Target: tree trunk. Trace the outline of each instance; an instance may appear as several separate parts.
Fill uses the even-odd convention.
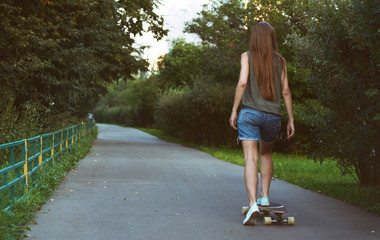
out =
[[[362,187],[369,186],[373,186],[380,185],[380,163],[378,162],[364,161],[359,161],[357,166],[356,167],[356,172],[358,176],[360,182],[360,186]]]

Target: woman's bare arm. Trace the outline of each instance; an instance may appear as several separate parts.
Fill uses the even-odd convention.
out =
[[[292,101],[290,89],[288,84],[287,71],[286,63],[285,59],[282,60],[284,60],[281,77],[282,90],[282,94],[284,101],[288,117],[287,132],[287,136],[288,140],[289,140],[294,137],[295,133],[295,131],[293,113]]]
[[[234,129],[237,130],[237,111],[243,96],[244,92],[246,88],[248,79],[249,71],[249,65],[248,54],[244,52],[241,56],[241,67],[239,81],[236,87],[234,101],[232,111],[229,122],[230,122],[230,126]]]

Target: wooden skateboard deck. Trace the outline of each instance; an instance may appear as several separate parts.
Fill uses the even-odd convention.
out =
[[[276,215],[276,217],[272,219],[272,217],[264,217],[264,222],[263,220],[264,225],[269,225],[272,223],[286,223],[289,225],[294,225],[294,221],[295,221],[294,217],[287,217],[287,219],[282,219],[282,214],[283,214],[288,212],[286,208],[281,204],[274,202],[270,202],[270,206],[266,206],[258,205],[259,210],[265,214],[263,215],[269,215],[271,211],[272,212]],[[242,214],[244,215],[248,213],[249,207],[247,206],[243,206],[242,209]]]

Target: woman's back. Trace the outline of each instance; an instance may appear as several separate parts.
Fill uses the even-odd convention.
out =
[[[255,68],[253,62],[251,53],[249,51],[245,53],[248,55],[249,65],[249,77],[245,91],[242,100],[242,105],[248,107],[259,110],[264,112],[271,113],[278,115],[282,113],[280,104],[281,82],[281,76],[282,68],[281,64],[282,58],[277,54],[273,54],[272,69],[273,82],[275,93],[274,97],[272,101],[265,100],[260,90],[257,80],[255,72]]]

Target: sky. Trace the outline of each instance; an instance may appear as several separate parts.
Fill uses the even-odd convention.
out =
[[[192,34],[184,34],[183,31],[186,21],[190,21],[197,16],[197,12],[201,11],[204,4],[210,3],[210,0],[190,0],[186,1],[180,0],[161,0],[161,5],[160,3],[159,8],[154,11],[159,15],[163,15],[165,23],[164,27],[169,30],[168,35],[158,42],[153,38],[153,34],[149,33],[144,34],[142,37],[136,37],[136,41],[135,46],[149,45],[150,47],[145,50],[143,58],[148,59],[152,67],[157,61],[158,57],[168,52],[171,45],[171,41],[175,39],[180,37],[185,38],[187,42],[195,42],[199,41],[196,35]]]

